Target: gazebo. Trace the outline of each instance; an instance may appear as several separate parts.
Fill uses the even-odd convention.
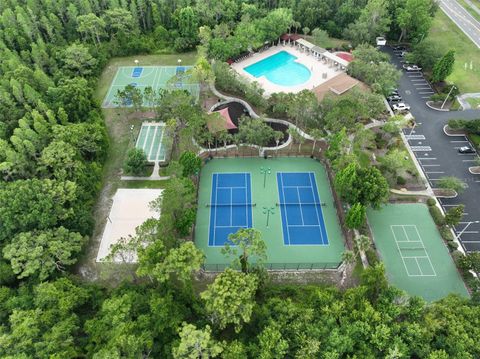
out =
[[[298,40],[301,39],[300,35],[296,34],[283,34],[280,38],[280,39],[283,43],[283,45],[286,45],[288,43],[293,43]]]
[[[303,50],[307,50],[309,53],[315,46],[315,45],[304,39],[300,38],[301,39],[296,40],[297,45]]]

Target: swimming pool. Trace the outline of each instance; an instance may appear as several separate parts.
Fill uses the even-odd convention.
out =
[[[275,54],[253,64],[244,68],[246,72],[257,78],[264,76],[272,83],[282,86],[294,86],[307,82],[311,76],[311,71],[303,65],[296,62],[297,57],[285,51],[282,51]]]

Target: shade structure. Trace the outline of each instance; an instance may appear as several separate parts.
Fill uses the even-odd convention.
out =
[[[221,116],[219,122],[219,117],[215,116],[210,116],[210,117],[207,122],[207,126],[210,132],[215,133],[220,131],[224,129],[226,130],[237,129],[237,127],[232,121],[229,113],[228,108],[225,108],[220,110],[212,112],[212,114],[217,113]]]

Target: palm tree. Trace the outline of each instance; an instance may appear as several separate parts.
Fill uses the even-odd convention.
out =
[[[370,249],[371,245],[371,243],[370,238],[364,235],[359,235],[355,240],[356,246],[359,252],[364,252]]]
[[[275,131],[274,133],[274,137],[276,144],[276,149],[275,154],[277,157],[278,148],[280,140],[283,139],[284,135],[283,132],[279,131]]]
[[[322,131],[318,129],[314,129],[310,131],[310,135],[313,139],[314,143],[312,149],[312,156],[313,156],[316,146],[316,142],[320,139],[322,138]]]
[[[356,261],[355,255],[353,251],[347,250],[342,253],[342,260],[345,264],[346,266],[354,264]]]
[[[220,132],[218,137],[220,141],[222,141],[224,145],[225,157],[227,154],[227,143],[232,139],[232,135],[228,133],[229,132],[225,130],[225,131]]]

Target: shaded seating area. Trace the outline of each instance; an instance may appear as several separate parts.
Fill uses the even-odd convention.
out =
[[[211,112],[208,120],[207,121],[207,127],[211,133],[216,133],[225,130],[229,131],[230,130],[237,130],[237,126],[233,122],[231,118],[229,113],[229,109],[227,107],[222,109]]]

